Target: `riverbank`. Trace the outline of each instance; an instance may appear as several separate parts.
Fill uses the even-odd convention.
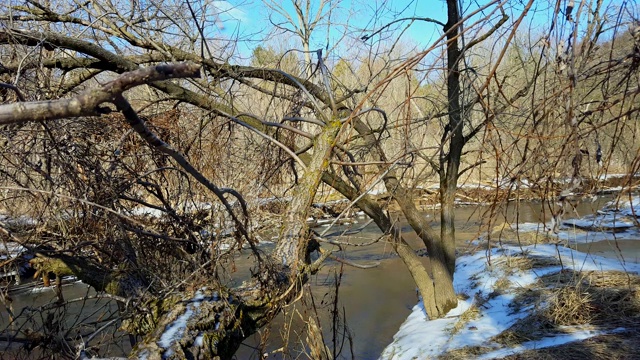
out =
[[[584,202],[578,205],[574,211],[580,214],[595,214],[591,218],[583,217],[577,221],[567,220],[561,225],[559,234],[550,233],[548,224],[539,223],[545,220],[544,205],[539,201],[505,202],[497,206],[476,204],[458,207],[456,211],[456,232],[460,252],[464,254],[480,249],[481,255],[488,247],[485,239],[467,244],[469,240],[476,239],[488,230],[485,226],[488,213],[495,214],[496,220],[490,221],[495,231],[491,237],[492,244],[522,245],[543,244],[561,247],[572,242],[572,247],[581,246],[603,246],[607,242],[610,252],[606,255],[616,257],[617,247],[621,248],[626,262],[630,258],[626,244],[637,243],[634,239],[640,239],[629,225],[629,218],[624,220],[619,206],[606,206],[605,202],[613,199],[600,197],[594,202]],[[383,240],[369,246],[349,248],[340,253],[340,257],[362,264],[380,263],[379,267],[372,269],[345,268],[341,282],[340,301],[354,342],[352,350],[356,358],[369,359],[378,357],[410,312],[416,301],[415,286],[400,259],[394,255],[390,246]],[[367,223],[367,218],[360,217],[352,208],[348,217],[336,228],[332,228],[327,235],[333,239],[354,242],[370,243],[381,235],[374,225],[368,225],[363,232],[353,234],[354,230]],[[320,226],[328,226],[349,206],[349,201],[327,201],[314,205],[313,217],[307,221]],[[333,290],[334,283],[332,268],[341,269],[339,262],[328,260],[325,268],[311,280],[314,286],[310,287],[317,299],[325,299],[327,293]],[[234,262],[233,281],[237,282],[249,277],[251,263],[246,261],[246,257],[239,253]],[[208,238],[220,242],[218,249],[228,249],[233,240],[218,228],[204,228],[209,234]],[[423,245],[399,216],[399,220],[409,242],[417,249]],[[425,206],[424,216],[432,220],[437,232],[439,215],[436,205]],[[161,221],[161,217],[156,214],[144,212],[136,215],[136,220]],[[291,319],[284,315],[274,323],[273,328],[278,329],[290,326]],[[264,217],[277,221],[266,207],[277,205],[276,201],[265,201]],[[249,358],[260,343],[257,339],[246,354],[242,353],[238,358]],[[274,346],[270,351],[276,353],[283,345],[278,340],[270,339]],[[331,318],[322,318],[326,331],[330,330]],[[265,232],[263,238],[268,239],[277,232]],[[264,241],[264,251],[269,252],[269,241]],[[618,333],[604,333],[606,337],[618,336]],[[305,311],[304,307],[298,308],[296,303],[291,309]],[[285,314],[293,318],[295,311],[291,310]],[[525,256],[510,254],[511,259]],[[609,233],[600,230],[615,229]],[[333,334],[325,333],[328,340]],[[585,243],[574,244],[577,239]],[[469,291],[471,299],[476,293]],[[228,245],[224,243],[227,239],[232,240]],[[344,222],[354,222],[351,227]],[[280,227],[269,225],[273,230]],[[422,257],[423,261],[428,261],[428,257]]]
[[[493,359],[497,358],[528,359],[555,358],[576,359],[608,357],[617,358],[640,358],[640,346],[629,338],[640,340],[640,264],[633,262],[639,257],[630,250],[640,250],[640,233],[636,225],[635,206],[640,210],[640,198],[633,197],[627,200],[611,201],[593,215],[565,221],[557,234],[548,234],[548,224],[525,224],[505,226],[500,244],[489,241],[487,235],[474,243],[481,248],[487,249],[461,256],[457,261],[454,286],[459,296],[459,305],[443,318],[431,321],[427,319],[421,302],[416,305],[395,336],[393,342],[382,352],[381,359]],[[523,243],[519,238],[533,240]]]
[[[640,307],[639,278],[640,264],[621,265],[617,261],[582,253],[561,246],[545,245],[519,247],[507,246],[458,258],[454,285],[459,297],[459,305],[442,319],[427,321],[422,303],[417,304],[394,338],[394,340],[384,351],[380,359],[419,359],[438,358],[453,359],[468,358],[489,359],[500,358],[529,350],[551,347],[604,335],[613,336],[640,329],[638,314]]]

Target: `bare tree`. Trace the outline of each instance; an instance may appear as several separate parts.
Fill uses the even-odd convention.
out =
[[[329,32],[339,26],[336,19],[344,10],[340,9],[341,1],[325,1],[315,2],[308,0],[302,1],[296,0],[290,1],[290,5],[294,8],[295,14],[291,14],[282,2],[268,0],[263,3],[272,11],[269,15],[269,19],[275,30],[287,34],[291,34],[296,38],[300,40],[304,57],[304,73],[308,79],[311,77],[314,71],[312,60],[312,54],[316,49],[311,49],[312,37],[320,37],[319,31],[326,30],[326,38],[323,39],[324,45],[321,49],[326,48],[324,56],[329,56],[328,52],[339,45],[340,39],[332,39]],[[336,41],[332,44],[329,44],[330,41]]]
[[[584,57],[578,56],[576,32],[566,49],[552,54],[559,59],[556,68],[547,47],[520,63],[526,80],[511,83],[500,71],[533,1],[516,10],[517,17],[509,24],[503,4],[488,3],[464,15],[456,1],[447,1],[447,20],[419,18],[442,27],[441,37],[422,51],[387,62],[355,88],[340,85],[321,56],[317,60],[317,76],[313,82],[259,62],[251,66],[229,65],[231,39],[215,42],[206,31],[213,3],[189,2],[187,15],[171,2],[130,3],[130,7],[104,2],[85,4],[29,1],[25,4],[1,4],[0,56],[3,81],[0,123],[3,127],[2,207],[37,218],[36,224],[0,223],[4,239],[30,248],[38,257],[32,262],[41,274],[74,275],[106,297],[118,302],[118,313],[93,327],[88,339],[116,323],[131,336],[132,357],[231,358],[241,342],[302,295],[303,286],[340,243],[311,228],[307,220],[322,181],[368,214],[389,239],[415,279],[430,319],[442,316],[456,304],[453,282],[456,244],[454,207],[459,178],[489,160],[464,154],[473,146],[503,154],[517,148],[519,155],[504,161],[495,156],[495,165],[518,177],[537,167],[546,175],[570,163],[575,185],[582,176],[581,139],[610,125],[617,126],[638,113],[631,81],[637,74],[637,38],[627,51],[611,44],[607,62],[592,61],[604,22],[597,3],[590,13],[594,18],[581,43]],[[274,249],[266,254],[259,246],[256,215],[262,209],[247,197],[261,198],[266,193],[287,195]],[[437,174],[441,207],[439,236],[416,206],[412,195],[425,172]],[[382,183],[430,254],[427,268],[405,239],[398,224],[370,192],[377,183]],[[313,16],[310,3],[295,3],[298,19],[288,19],[302,41],[307,65],[311,64],[310,40],[313,31],[335,6],[324,1]],[[252,253],[253,269],[240,286],[226,281],[227,267],[244,246]],[[571,145],[542,143],[558,125],[540,120],[561,114]],[[92,353],[91,344],[66,335],[58,341],[68,357]],[[474,65],[474,51],[495,35],[505,39],[484,64]],[[34,334],[22,324],[12,335],[13,341],[49,338],[53,328],[44,326]],[[531,153],[545,154],[546,148],[560,149],[555,162],[531,164]],[[308,332],[317,354],[327,354],[318,343],[318,324],[310,322]],[[516,128],[525,129],[510,143],[501,141]],[[588,121],[592,115],[616,111],[617,116]],[[442,86],[444,96],[423,87],[425,83]],[[139,216],[140,210],[161,212],[161,217]],[[488,133],[486,145],[473,142],[483,131]],[[441,78],[415,75],[440,70]],[[375,65],[377,59],[359,59],[364,66]],[[560,84],[564,98],[549,90]],[[400,90],[402,102],[387,94]],[[592,99],[596,85],[604,90]],[[264,185],[276,177],[279,186]],[[419,135],[436,127],[438,133]],[[436,105],[420,105],[423,98]],[[577,84],[588,84],[582,94]],[[432,142],[416,142],[422,136]]]

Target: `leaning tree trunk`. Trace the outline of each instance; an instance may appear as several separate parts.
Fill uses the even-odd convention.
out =
[[[255,278],[236,288],[228,289],[212,281],[211,286],[188,292],[177,292],[161,298],[151,296],[144,298],[132,315],[123,322],[123,330],[144,337],[130,354],[130,358],[161,359],[196,359],[231,358],[243,340],[271,321],[279,312],[281,308],[297,296],[308,275],[317,270],[323,258],[310,265],[308,256],[309,230],[306,220],[323,173],[329,166],[329,158],[342,124],[331,115],[314,141],[314,151],[294,191],[294,198],[287,210],[288,216],[273,254],[259,262],[260,270]],[[233,219],[237,232],[249,239],[244,222],[234,213],[224,195],[234,193],[230,190],[217,187],[193,166],[187,158],[153,134],[123,96],[122,92],[138,85],[166,79],[199,76],[200,66],[188,63],[160,65],[125,73],[100,88],[88,90],[68,99],[0,105],[0,124],[7,124],[93,116],[108,111],[101,105],[113,102],[125,116],[130,126],[152,147],[168,155],[184,170],[208,189],[223,203]],[[57,258],[82,280],[100,290],[120,294],[123,276],[72,256],[62,254]],[[173,84],[157,82],[153,84],[169,87]]]
[[[428,273],[420,258],[403,237],[399,227],[394,225],[377,202],[367,195],[362,195],[355,189],[339,177],[330,172],[326,171],[323,175],[324,182],[338,191],[348,199],[352,201],[373,220],[381,231],[392,235],[392,246],[407,268],[413,279],[423,300],[426,311],[429,317],[434,318],[439,314],[438,308],[436,302],[434,283],[431,277]]]
[[[294,191],[294,195],[287,209],[287,218],[273,253],[267,260],[261,274],[255,279],[244,284],[239,289],[202,289],[188,297],[182,297],[169,306],[160,307],[166,311],[158,316],[153,330],[136,348],[130,357],[169,358],[181,359],[186,358],[208,359],[218,357],[231,358],[243,340],[271,321],[285,304],[296,297],[309,274],[317,269],[308,262],[309,227],[306,220],[323,173],[327,169],[332,148],[341,125],[339,120],[326,125],[321,134],[316,137],[313,155]],[[179,329],[172,332],[172,328]]]
[[[426,289],[433,286],[433,290],[426,291],[421,293],[425,303],[425,308],[433,308],[428,315],[432,318],[438,318],[443,316],[451,309],[457,305],[457,299],[453,285],[453,272],[448,271],[446,254],[441,241],[434,232],[430,225],[416,207],[409,192],[402,185],[398,179],[394,169],[388,170],[379,165],[379,171],[388,173],[383,178],[385,186],[401,209],[412,228],[425,244],[429,254],[432,277],[426,278],[416,273],[414,279],[420,289]],[[365,140],[371,148],[373,155],[383,163],[388,162],[385,153],[370,127],[358,119],[353,119],[353,126]],[[418,265],[405,248],[409,245],[404,244],[398,253],[410,269],[419,269]]]

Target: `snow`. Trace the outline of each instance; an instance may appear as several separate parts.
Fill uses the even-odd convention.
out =
[[[632,196],[631,198],[627,197],[618,199],[607,203],[603,209],[599,213],[617,213],[621,215],[627,216],[638,217],[640,216],[640,196]]]
[[[147,360],[149,356],[149,352],[147,350],[143,350],[145,351],[142,351],[139,355],[138,359],[141,360]]]
[[[216,291],[208,292],[209,295],[204,295],[207,291],[207,287],[203,287],[197,291],[194,297],[186,302],[187,304],[183,314],[165,328],[165,330],[157,344],[165,350],[163,358],[171,357],[174,353],[171,348],[174,343],[182,338],[187,327],[189,320],[198,313],[200,305],[204,302],[216,302],[221,300],[220,294]],[[204,333],[200,332],[195,339],[195,345],[201,347],[204,343]],[[216,322],[214,329],[218,330],[221,322]],[[233,298],[230,296],[224,301],[233,302]]]
[[[546,225],[547,224],[528,222],[524,222],[524,223],[513,224],[512,223],[511,228],[520,232],[545,232],[550,227]]]
[[[4,260],[14,258],[19,256],[28,250],[25,247],[15,242],[0,242],[0,260]]]
[[[586,216],[579,219],[572,219],[564,221],[564,225],[586,228],[592,228],[605,230],[609,229],[614,230],[625,230],[629,228],[635,227],[636,221],[634,213],[636,208],[640,211],[640,197],[633,197],[630,202],[629,199],[621,199],[617,201],[612,201],[606,204],[603,209],[599,210],[596,214]]]
[[[478,183],[464,183],[466,184],[461,184],[457,187],[460,189],[472,189],[491,190],[495,190],[495,186]]]
[[[526,287],[536,282],[541,276],[560,272],[564,267],[556,265],[521,271],[511,274],[501,265],[514,257],[529,257],[558,259],[565,268],[581,271],[603,271],[614,270],[640,273],[640,264],[631,264],[621,265],[618,261],[576,251],[565,247],[552,244],[521,246],[505,246],[464,256],[458,258],[454,280],[455,293],[468,295],[468,300],[459,300],[457,307],[449,312],[444,318],[428,321],[422,302],[418,303],[382,354],[380,359],[422,359],[436,357],[452,350],[470,346],[482,346],[497,349],[483,356],[487,358],[502,357],[526,350],[558,345],[564,343],[586,339],[604,333],[587,329],[577,329],[534,341],[526,342],[515,348],[505,348],[489,339],[508,329],[518,320],[528,316],[530,308],[525,308],[515,311],[512,303],[515,296],[512,292],[496,293],[496,284],[499,279],[508,279],[511,287]],[[453,330],[462,315],[474,305],[478,308],[478,315],[467,322],[457,332]],[[490,299],[485,302],[480,303],[475,299]]]
[[[16,217],[12,217],[4,214],[0,214],[0,221],[4,222],[6,225],[17,226],[34,226],[39,224],[39,221],[29,216],[23,215]]]
[[[54,291],[55,284],[54,286],[53,284],[49,286],[35,286],[28,291],[33,294],[42,293],[50,291]],[[83,281],[79,280],[74,276],[66,276],[62,278],[63,286],[62,284],[63,287],[72,286],[75,284],[81,284],[82,282]],[[85,286],[89,287],[89,284]]]
[[[600,174],[602,175],[598,176],[598,180],[606,180],[616,178],[623,178],[627,176],[628,176],[628,174],[618,173],[615,173],[611,174]]]
[[[563,224],[568,226],[572,226],[580,228],[601,228],[620,229],[624,229],[634,227],[634,223],[630,221],[623,219],[617,219],[616,216],[607,215],[603,216],[595,216],[590,218],[572,219],[564,221]]]
[[[204,335],[203,333],[199,333],[197,337],[195,339],[195,345],[198,347],[202,347],[204,343]]]
[[[569,219],[563,220],[561,225],[557,234],[549,234],[557,237],[560,242],[571,244],[604,241],[636,240],[640,239],[640,229],[636,224],[636,218],[633,213],[637,207],[638,215],[640,215],[640,197],[633,197],[631,201],[627,200],[613,201],[606,204],[604,208],[600,210],[595,214],[589,215],[576,219]],[[548,233],[553,226],[552,221],[545,224],[539,223],[528,223],[512,224],[511,228],[520,232],[531,232]]]
[[[547,337],[537,340],[525,342],[513,348],[503,349],[496,350],[479,356],[478,359],[497,359],[516,354],[528,350],[540,349],[550,347],[557,346],[576,341],[584,340],[594,336],[606,334],[608,332],[593,330],[583,330],[571,331],[574,330],[568,327],[565,329],[569,332],[565,334],[559,334],[555,336]],[[608,333],[616,332],[616,330]]]
[[[612,242],[623,240],[636,240],[640,239],[640,233],[637,228],[633,228],[624,232],[618,233],[602,231],[584,231],[577,229],[571,229],[560,231],[557,235],[559,240],[563,240],[569,243],[589,243],[603,241],[614,241]]]
[[[175,206],[175,209],[181,211],[185,213],[192,213],[203,210],[209,210],[218,211],[223,209],[221,204],[217,203],[213,204],[209,202],[196,202],[191,201],[187,202],[183,202]],[[160,218],[166,216],[167,212],[161,209],[145,206],[137,206],[129,211],[130,214],[134,216],[144,216],[156,218]]]
[[[131,214],[134,216],[147,216],[157,218],[159,218],[165,215],[165,212],[161,210],[149,207],[143,206],[139,207],[137,207],[131,210]]]
[[[165,353],[163,357],[169,357],[174,353],[170,348],[174,342],[179,340],[183,335],[188,323],[189,319],[197,312],[198,308],[205,297],[202,291],[198,291],[193,299],[191,299],[186,307],[185,312],[169,325],[167,326],[158,343],[159,346],[164,349],[168,349]]]

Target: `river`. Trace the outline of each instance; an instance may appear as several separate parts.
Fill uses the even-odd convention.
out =
[[[347,247],[340,255],[351,261],[366,264],[380,262],[376,268],[360,269],[344,265],[339,290],[339,309],[352,335],[353,348],[346,341],[340,358],[351,358],[351,353],[357,359],[375,359],[389,343],[418,300],[414,283],[402,262],[393,252],[389,244],[380,242],[362,247]],[[497,208],[481,205],[459,207],[456,211],[456,230],[457,244],[460,251],[467,251],[475,249],[470,241],[475,239],[489,228],[507,221],[511,223],[538,222],[549,219],[539,202],[529,202],[513,203]],[[328,345],[332,341],[331,323],[331,292],[335,287],[335,274],[342,267],[338,261],[330,260],[310,281],[310,287],[319,310],[319,322]],[[308,308],[299,303],[288,308],[273,322],[266,351],[272,352],[283,347],[300,350],[300,340],[295,333],[304,325],[299,314],[309,315]],[[616,258],[623,251],[626,261],[638,261],[640,257],[640,241],[625,241],[618,244],[602,243],[579,244],[577,249]],[[67,311],[76,312],[95,320],[106,318],[116,311],[116,306],[104,300],[90,300],[71,305]],[[14,295],[14,313],[20,312],[22,308],[42,306],[56,299],[52,290],[48,289],[44,291]],[[256,346],[260,343],[257,334],[244,342],[237,355],[237,359],[260,359]],[[355,242],[368,242],[380,236],[380,231],[370,223],[359,234],[340,239]],[[576,217],[594,213],[611,198],[602,198],[592,203],[584,203],[578,206],[575,213],[565,217]],[[76,283],[63,288],[66,300],[94,294],[84,284]],[[239,281],[248,275],[250,264],[245,260],[247,256],[239,256],[236,260],[236,271],[233,276]],[[421,242],[405,224],[403,229],[409,243],[417,249],[423,247]],[[112,348],[111,355],[122,355],[129,351],[128,341],[122,341],[121,345]],[[336,227],[332,232],[360,226],[367,220],[361,217],[356,224]],[[426,210],[424,215],[431,219],[439,219],[438,210]],[[8,319],[4,310],[0,319],[3,330]],[[289,343],[284,345],[281,333],[288,330]],[[281,354],[276,352],[268,358],[282,358]],[[494,215],[494,221],[488,226],[488,219]],[[433,221],[437,231],[438,221]]]
[[[394,335],[418,301],[415,285],[401,260],[393,254],[390,245],[382,243],[378,243],[367,247],[347,247],[344,256],[350,260],[362,263],[381,262],[378,267],[370,269],[362,269],[345,266],[344,273],[339,292],[340,306],[344,308],[347,324],[353,335],[353,354],[355,359],[377,359],[381,352],[392,340]],[[475,250],[475,246],[470,243],[489,228],[507,222],[512,223],[535,223],[549,221],[549,210],[542,207],[542,203],[534,201],[527,201],[518,203],[512,202],[505,206],[496,208],[483,205],[464,206],[456,208],[456,234],[458,250],[462,252]],[[314,278],[312,290],[316,298],[320,298],[332,288],[333,281],[327,281],[341,264],[330,260],[320,273]],[[594,213],[610,200],[610,197],[603,197],[591,202],[579,204],[573,212],[566,217],[579,217]],[[291,318],[280,315],[274,323],[267,350],[280,349],[283,345],[278,329],[283,329],[287,320],[291,322]],[[587,250],[589,246],[593,252],[599,255],[615,258],[619,256],[617,249],[607,242],[578,245],[580,250]],[[260,359],[255,348],[259,343],[258,336],[245,341],[238,354],[238,359]],[[632,253],[625,253],[627,262],[640,259],[640,241],[619,241],[620,246]],[[365,242],[379,236],[380,232],[375,225],[368,225],[358,236],[363,237],[358,241]],[[321,318],[325,341],[331,341],[330,320],[326,309]],[[406,224],[403,228],[409,243],[417,249],[425,247],[411,231]],[[425,215],[430,219],[439,219],[439,210],[426,210]],[[351,349],[344,348],[340,358],[351,359]],[[439,221],[433,221],[435,229],[439,231]],[[296,321],[294,326],[304,326],[301,321]],[[494,220],[487,226],[490,216],[494,216]],[[347,228],[341,225],[337,230]],[[300,343],[295,341],[293,348]],[[300,319],[294,316],[294,320]]]

